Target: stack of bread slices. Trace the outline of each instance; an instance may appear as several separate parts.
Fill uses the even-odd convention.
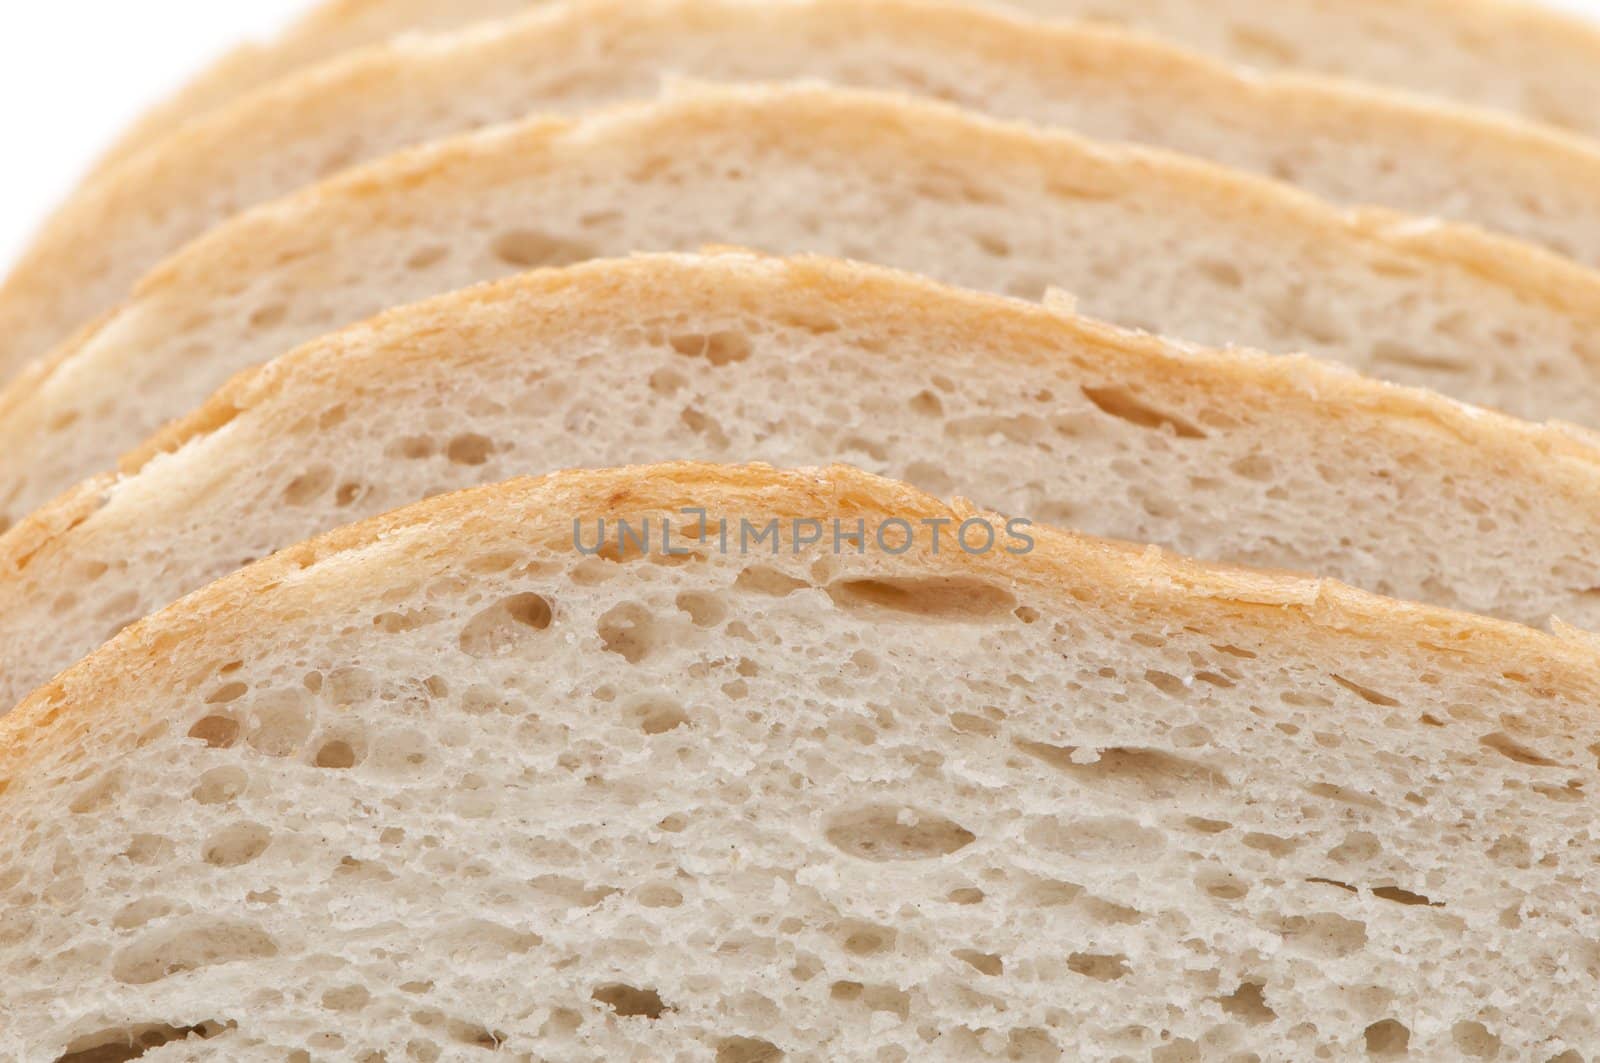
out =
[[[872,1060],[1600,1060],[1600,45],[1600,28],[1495,0],[332,0],[272,42],[228,57],[126,134],[43,225],[0,289],[0,1061]]]

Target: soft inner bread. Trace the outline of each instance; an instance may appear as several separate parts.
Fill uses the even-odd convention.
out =
[[[1271,4],[1254,0],[984,0],[987,7],[1132,29],[1253,68],[1308,70],[1399,87],[1517,113],[1544,123],[1600,136],[1600,119],[1586,103],[1600,94],[1600,35],[1586,22],[1535,5],[1504,0],[1276,0]],[[407,32],[447,30],[480,21],[513,17],[547,5],[536,0],[328,0],[275,41],[236,50],[149,114],[121,139],[106,161],[124,158],[203,113],[269,82],[345,52]]]
[[[1059,23],[1049,27],[987,9],[893,0],[594,0],[541,7],[519,20],[442,39],[414,38],[349,57],[225,108],[139,155],[83,192],[50,223],[0,291],[0,378],[121,298],[150,265],[243,208],[296,190],[346,166],[418,143],[540,111],[571,111],[654,94],[663,76],[686,72],[705,80],[757,82],[805,75],[843,84],[917,92],[1005,116],[1062,125],[1089,136],[1150,143],[1284,179],[1332,199],[1459,218],[1550,246],[1592,264],[1600,261],[1600,151],[1587,141],[1479,114],[1324,81],[1247,75],[1147,38]]]
[[[105,469],[158,426],[192,407],[234,373],[380,310],[527,268],[637,251],[693,250],[710,241],[779,252],[819,252],[907,268],[970,287],[1036,297],[1053,284],[1073,292],[1092,316],[1216,345],[1244,344],[1279,353],[1304,349],[1370,372],[1525,416],[1594,423],[1600,410],[1600,276],[1528,246],[1387,213],[1346,214],[1280,185],[1153,150],[1107,146],[904,96],[806,86],[686,89],[663,100],[575,120],[539,119],[418,148],[250,212],[188,247],[149,276],[126,305],[0,394],[0,517],[14,520],[76,482]]]
[[[9,1043],[42,1060],[147,1038],[170,1058],[275,1059],[393,1053],[456,1059],[491,1047],[510,1059],[1343,1058],[1584,1058],[1599,1050],[1592,793],[1600,783],[1600,662],[1592,648],[1517,627],[1370,597],[1334,585],[1199,568],[1161,554],[1030,528],[1028,552],[990,516],[841,468],[818,474],[677,466],[561,475],[444,497],[280,554],[134,627],[0,722],[0,827],[14,842],[0,862],[0,1014]],[[674,539],[587,557],[599,520],[672,521]],[[929,521],[1000,529],[994,550],[930,549]],[[719,546],[716,521],[778,528],[776,552]],[[900,551],[795,544],[834,520]]]
[[[917,486],[1101,535],[1161,544],[1190,555],[1313,572],[1390,594],[1542,624],[1550,615],[1600,630],[1600,453],[1581,439],[1330,369],[1311,360],[1184,348],[1025,303],[943,288],[910,276],[827,260],[777,261],[727,253],[714,257],[643,256],[532,274],[434,300],[323,340],[241,378],[123,460],[121,474],[93,478],[0,537],[0,702],[8,707],[121,627],[247,562],[336,526],[449,490],[557,468],[693,458],[797,465],[843,459]]]

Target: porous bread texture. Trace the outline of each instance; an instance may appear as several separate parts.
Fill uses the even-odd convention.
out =
[[[1587,796],[1600,782],[1600,659],[1583,644],[1315,583],[1214,569],[1035,527],[1031,553],[931,551],[924,533],[904,555],[793,546],[746,556],[677,538],[693,557],[575,551],[573,522],[667,517],[686,535],[691,505],[736,522],[1002,520],[843,468],[814,474],[684,465],[554,476],[450,495],[283,552],[134,627],[0,722],[0,829],[17,842],[0,862],[4,1037],[39,1059],[122,1039],[131,1028],[180,1037],[193,1056],[404,1051],[425,1058],[489,1046],[512,1058],[1198,1058],[1346,1058],[1407,1048],[1415,1058],[1571,1058],[1600,1050],[1593,1000],[1600,963],[1591,928],[1596,851]]]
[[[1062,125],[1087,136],[1149,143],[1277,177],[1329,198],[1457,218],[1544,244],[1591,264],[1600,260],[1600,150],[1586,141],[1486,115],[1324,82],[1242,75],[1214,62],[1143,38],[1061,24],[1049,26],[982,9],[901,0],[592,0],[542,8],[519,20],[440,39],[416,39],[354,55],[209,115],[109,173],[56,215],[0,291],[0,333],[13,337],[0,357],[1,378],[84,321],[115,304],[152,264],[238,211],[400,148],[540,111],[572,111],[655,93],[663,77],[687,71],[704,80],[754,82],[806,75],[842,84],[917,92],[1008,117]]]
[[[918,270],[950,283],[1032,297],[1057,284],[1080,296],[1087,314],[1204,343],[1250,345],[1277,353],[1300,349],[1522,416],[1594,422],[1600,409],[1600,276],[1532,248],[1461,229],[1379,213],[1346,214],[1279,185],[1154,150],[1105,146],[908,97],[804,85],[685,89],[662,100],[575,120],[539,119],[417,148],[249,212],[188,247],[149,276],[126,305],[0,393],[0,519],[14,520],[79,480],[110,467],[117,455],[202,399],[237,370],[261,363],[313,337],[386,308],[528,268],[637,251],[692,250],[712,241],[783,253],[816,252]]]
[[[530,274],[391,313],[245,374],[124,459],[121,472],[84,483],[0,537],[0,704],[8,707],[128,623],[256,558],[334,527],[447,491],[550,469],[692,458],[797,465],[843,460],[922,488],[1099,535],[1158,544],[1195,556],[1318,573],[1388,594],[1540,624],[1551,615],[1600,631],[1594,583],[1600,564],[1600,451],[1573,437],[1329,369],[1308,359],[1186,349],[1026,303],[938,287],[915,277],[829,260],[780,261],[730,253],[714,256],[643,256]]]
[[[1585,103],[1600,93],[1600,36],[1587,22],[1533,5],[1490,0],[1346,0],[1335,5],[1312,0],[1282,0],[1266,5],[1253,0],[982,0],[984,6],[1129,28],[1174,41],[1234,63],[1265,69],[1302,69],[1390,85],[1503,110],[1590,135],[1600,135],[1600,120]],[[108,154],[107,163],[123,158],[202,114],[267,83],[338,55],[409,31],[454,29],[474,22],[508,18],[545,5],[539,0],[329,0],[273,42],[236,50],[146,116]]]

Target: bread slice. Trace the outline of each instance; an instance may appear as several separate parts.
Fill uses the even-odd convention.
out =
[[[1600,785],[1600,658],[1590,645],[1317,583],[1195,566],[1162,554],[1020,525],[843,468],[813,473],[680,465],[558,475],[450,495],[285,551],[140,623],[0,722],[0,830],[15,840],[0,870],[2,1018],[27,1059],[146,1039],[188,1059],[363,1058],[402,1046],[414,1058],[461,1058],[490,1047],[512,1059],[1351,1058],[1408,1048],[1413,1058],[1570,1059],[1599,1051],[1592,794]],[[971,550],[931,546],[931,521],[966,527]]]
[[[1554,13],[1539,5],[1493,0],[1273,0],[981,0],[988,7],[1130,28],[1174,41],[1229,62],[1273,70],[1300,69],[1370,81],[1511,112],[1582,133],[1600,137],[1600,117],[1588,103],[1600,95],[1600,35],[1587,21]],[[151,113],[121,140],[107,160],[124,158],[195,117],[281,77],[361,46],[379,43],[405,31],[454,29],[473,22],[511,17],[545,5],[538,0],[328,0],[273,43],[237,50]]]
[[[121,471],[88,481],[0,537],[0,705],[8,707],[126,624],[256,558],[334,527],[442,492],[556,468],[694,458],[799,465],[842,459],[921,487],[1101,535],[1161,544],[1193,556],[1313,572],[1395,595],[1542,624],[1550,615],[1600,631],[1600,452],[1581,440],[1295,358],[1186,349],[1019,301],[942,288],[912,276],[828,260],[767,260],[731,253],[711,257],[647,256],[534,273],[405,309],[313,344],[239,379],[125,459]]]
[[[692,250],[707,242],[736,243],[766,251],[824,253],[917,270],[964,286],[1036,297],[1055,284],[1081,297],[1087,314],[1213,344],[1241,343],[1277,352],[1305,349],[1369,371],[1537,419],[1555,416],[1592,424],[1600,407],[1600,276],[1523,245],[1382,213],[1346,214],[1275,184],[1151,150],[1106,147],[909,98],[804,86],[707,89],[577,120],[539,119],[409,151],[247,214],[195,243],[149,276],[126,306],[0,394],[0,516],[16,519],[78,481],[103,470],[165,421],[190,409],[237,370],[261,363],[329,330],[399,304],[527,268],[642,250]]]
[[[419,39],[362,53],[221,110],[108,174],[56,216],[0,291],[0,373],[18,368],[52,340],[118,302],[148,266],[242,208],[295,190],[351,163],[366,161],[402,147],[543,110],[571,111],[655,93],[663,75],[685,70],[707,80],[747,81],[810,75],[843,84],[920,92],[1004,116],[1064,125],[1091,137],[1146,142],[1289,180],[1327,198],[1458,218],[1539,242],[1591,264],[1600,263],[1600,148],[1583,140],[1473,112],[1306,79],[1247,77],[1194,55],[1127,34],[1025,22],[981,9],[930,5],[914,0],[595,0],[541,9],[514,23],[443,39]]]

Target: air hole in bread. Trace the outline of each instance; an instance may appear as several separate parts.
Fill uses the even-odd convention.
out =
[[[255,701],[250,712],[246,740],[250,747],[267,756],[288,757],[297,754],[308,740],[312,724],[312,713],[306,693],[297,689],[282,689],[264,694]]]
[[[314,766],[336,770],[352,768],[357,761],[356,752],[349,742],[341,740],[332,740],[322,744],[318,749],[313,759]]]
[[[443,245],[431,245],[416,250],[405,261],[406,268],[415,271],[425,270],[444,261],[450,255],[450,247]]]
[[[1463,1021],[1455,1024],[1451,1031],[1451,1038],[1457,1048],[1466,1058],[1491,1059],[1499,1055],[1502,1047],[1501,1040],[1481,1023],[1474,1021]]]
[[[997,235],[986,233],[978,233],[973,236],[974,244],[985,254],[991,257],[999,259],[1005,259],[1011,257],[1012,251],[1010,243]]]
[[[171,913],[174,909],[173,904],[163,898],[149,897],[134,901],[123,907],[113,919],[112,927],[122,930],[136,929]]]
[[[205,698],[205,703],[211,705],[228,703],[236,700],[248,692],[248,685],[241,682],[232,682],[218,688]]]
[[[1480,737],[1480,744],[1515,762],[1526,765],[1547,767],[1560,766],[1559,763],[1518,742],[1502,732],[1496,732]]]
[[[1084,896],[1078,903],[1085,917],[1092,921],[1108,926],[1134,926],[1146,922],[1147,916],[1140,909],[1092,896]]]
[[[1408,1054],[1410,1037],[1410,1031],[1405,1025],[1394,1019],[1385,1019],[1367,1026],[1364,1032],[1365,1049],[1369,1057],[1384,1058],[1403,1058]]]
[[[619,1015],[626,1017],[660,1018],[663,1012],[671,1009],[662,1000],[657,990],[650,988],[638,988],[622,983],[610,983],[596,988],[592,993],[593,999],[610,1007]]]
[[[248,320],[250,327],[257,329],[268,329],[276,327],[282,324],[288,316],[288,307],[286,303],[276,302],[261,306],[252,313]]]
[[[950,717],[950,722],[953,729],[960,733],[980,735],[984,737],[995,737],[999,732],[999,725],[989,719],[972,713],[962,712],[953,712]]]
[[[455,437],[448,442],[445,449],[446,458],[453,464],[467,466],[478,466],[486,463],[495,450],[493,441],[484,436],[474,433],[466,433]]]
[[[1581,780],[1570,780],[1563,786],[1538,783],[1532,785],[1532,790],[1551,800],[1563,802],[1580,802],[1588,799]]]
[[[773,1043],[759,1038],[737,1036],[722,1039],[718,1042],[715,1059],[715,1063],[776,1063],[784,1058],[784,1052]]]
[[[1047,433],[1047,424],[1038,417],[1030,414],[1022,414],[1014,416],[977,416],[946,421],[944,431],[949,438],[983,440],[1004,439],[1014,443],[1037,446]],[[879,454],[880,460],[884,460],[884,456]]]
[[[1058,907],[1075,903],[1084,893],[1083,887],[1075,883],[1046,879],[1030,883],[1020,899],[1029,904],[1040,907]]]
[[[226,868],[239,866],[251,862],[264,852],[271,840],[271,833],[265,826],[255,823],[240,823],[225,828],[211,835],[202,846],[203,859],[213,866]]]
[[[332,484],[335,477],[334,469],[327,466],[319,466],[298,476],[283,489],[282,498],[285,504],[292,506],[302,506],[310,504],[322,495]]]
[[[1094,388],[1084,384],[1080,389],[1083,395],[1103,413],[1144,429],[1170,430],[1179,438],[1204,439],[1207,435],[1200,428],[1174,414],[1162,411],[1147,403],[1125,388],[1107,386]]]
[[[657,394],[667,396],[674,394],[686,385],[688,381],[682,374],[670,369],[658,369],[651,374],[648,380],[650,389]]]
[[[114,771],[86,788],[73,799],[68,806],[70,811],[75,814],[85,814],[102,808],[122,791],[120,776]]]
[[[606,651],[619,655],[631,664],[637,664],[658,648],[665,636],[665,631],[646,607],[638,603],[625,603],[610,610],[599,619],[597,630]]]
[[[1197,270],[1214,283],[1224,288],[1239,289],[1243,287],[1245,278],[1243,273],[1237,265],[1226,260],[1205,258],[1196,263]]]
[[[935,620],[963,620],[980,621],[1011,613],[1018,604],[1009,591],[980,580],[960,578],[848,580],[829,585],[828,592],[835,604],[844,609],[882,609]]]
[[[1342,958],[1353,955],[1366,947],[1368,940],[1366,923],[1329,912],[1296,915],[1279,918],[1278,930],[1288,948],[1306,955],[1333,958]]]
[[[697,407],[691,406],[683,409],[680,415],[681,422],[694,433],[703,437],[713,447],[719,450],[725,449],[729,446],[730,440],[720,423]]]
[[[1443,903],[1433,901],[1423,895],[1394,886],[1375,887],[1371,892],[1378,898],[1403,905],[1416,906],[1443,907]]]
[[[1242,840],[1244,845],[1280,859],[1289,856],[1299,847],[1299,841],[1261,832],[1251,832],[1246,834]]]
[[[1186,793],[1207,794],[1230,788],[1231,784],[1224,774],[1201,762],[1158,750],[1136,747],[1110,747],[1096,751],[1070,746],[1058,746],[1018,739],[1016,746],[1031,756],[1087,785],[1122,787],[1144,798],[1172,798]]]
[[[1345,804],[1378,811],[1385,808],[1384,803],[1370,795],[1343,785],[1321,782],[1305,786],[1306,792],[1316,797],[1323,798]]]
[[[1330,674],[1330,678],[1337,684],[1354,693],[1368,703],[1385,707],[1398,707],[1401,703],[1395,699],[1337,674]]]
[[[1100,954],[1080,952],[1073,952],[1067,958],[1068,968],[1078,975],[1100,981],[1113,981],[1121,979],[1129,973],[1130,969],[1126,956],[1119,954]]]
[[[232,1021],[209,1020],[195,1025],[181,1027],[163,1024],[134,1024],[101,1031],[75,1039],[54,1063],[121,1063],[139,1058],[156,1049],[169,1044],[194,1040],[207,1040],[236,1026]]]
[[[951,954],[961,960],[980,973],[987,976],[996,977],[1003,975],[1004,971],[1003,958],[997,955],[970,949],[958,949]]]
[[[169,858],[174,849],[172,841],[164,836],[147,833],[140,833],[132,836],[127,847],[123,851],[122,855],[134,864],[143,866]]]
[[[372,674],[365,669],[355,666],[343,666],[334,669],[325,677],[322,686],[325,697],[333,704],[340,707],[351,706],[375,697],[377,692],[377,683]]]
[[[810,586],[806,581],[794,578],[776,569],[766,566],[748,566],[737,576],[734,585],[737,590],[775,597],[783,597]]]
[[[237,921],[211,920],[187,926],[168,927],[145,935],[116,954],[112,963],[112,974],[117,981],[131,985],[146,985],[177,974],[219,964],[271,957],[278,954],[277,944],[255,925]]]
[[[640,703],[632,707],[629,712],[639,729],[648,735],[659,735],[690,724],[690,718],[683,708],[675,702],[665,699],[652,699]]]
[[[324,1008],[337,1012],[358,1012],[367,1006],[371,999],[371,994],[365,987],[358,985],[350,985],[330,989],[324,992],[321,998],[321,1003]]]
[[[532,230],[512,230],[499,235],[493,242],[492,251],[503,263],[521,269],[570,265],[597,257],[596,249],[591,245]]]
[[[205,805],[214,805],[228,802],[244,792],[248,785],[248,775],[242,767],[228,765],[208,770],[201,775],[192,793],[193,798],[199,803]]]
[[[895,929],[857,920],[851,920],[840,925],[836,930],[845,950],[853,955],[868,956],[890,951],[893,947],[897,936]]]
[[[1203,892],[1212,897],[1222,900],[1240,900],[1250,893],[1250,884],[1234,873],[1217,869],[1204,869],[1196,877],[1196,882]]]
[[[1218,1000],[1224,1012],[1248,1025],[1259,1025],[1274,1021],[1277,1017],[1276,1012],[1265,1002],[1264,987],[1260,982],[1245,981],[1239,985],[1234,992]]]
[[[884,862],[932,859],[958,851],[976,840],[976,836],[953,820],[938,814],[904,807],[881,805],[864,807],[837,813],[831,817],[825,831],[826,840],[844,853],[865,860]]]
[[[504,1033],[491,1030],[479,1024],[464,1021],[459,1019],[452,1018],[446,1021],[446,1031],[455,1042],[484,1049],[497,1049],[507,1038]]]
[[[504,599],[476,614],[464,627],[459,638],[460,649],[469,656],[480,659],[502,658],[513,654],[533,636],[548,629],[553,621],[553,608],[547,599],[535,593],[521,593]]]
[[[205,717],[195,723],[188,732],[188,736],[203,741],[209,748],[227,748],[232,746],[236,740],[240,729],[238,722],[227,716],[213,714]]]
[[[688,615],[692,623],[698,627],[714,627],[719,624],[727,617],[727,606],[717,595],[701,592],[683,592],[678,595],[675,602],[678,609]]]
[[[347,508],[361,498],[365,490],[362,484],[355,482],[347,482],[340,485],[335,494],[335,503],[338,507]]]
[[[830,998],[836,1001],[858,1003],[873,1012],[884,1012],[894,1014],[903,1020],[909,1018],[911,999],[910,994],[893,986],[864,984],[856,981],[842,980],[832,984],[830,988]]]
[[[431,437],[418,435],[403,437],[390,446],[387,451],[388,456],[409,460],[424,460],[437,454],[437,444]]]
[[[662,883],[652,883],[639,888],[636,896],[640,904],[648,908],[675,908],[683,904],[683,894],[673,886]]]
[[[1363,863],[1374,859],[1382,850],[1381,840],[1374,833],[1363,831],[1353,831],[1346,834],[1340,844],[1329,850],[1328,856],[1336,862],[1345,865]]]
[[[721,367],[747,360],[752,352],[751,342],[744,334],[732,331],[719,331],[707,334],[688,334],[673,336],[669,341],[671,347],[681,356],[704,359],[714,367]]]
[[[944,413],[944,407],[942,401],[933,391],[925,389],[912,397],[908,405],[913,412],[927,417],[942,417]]]

